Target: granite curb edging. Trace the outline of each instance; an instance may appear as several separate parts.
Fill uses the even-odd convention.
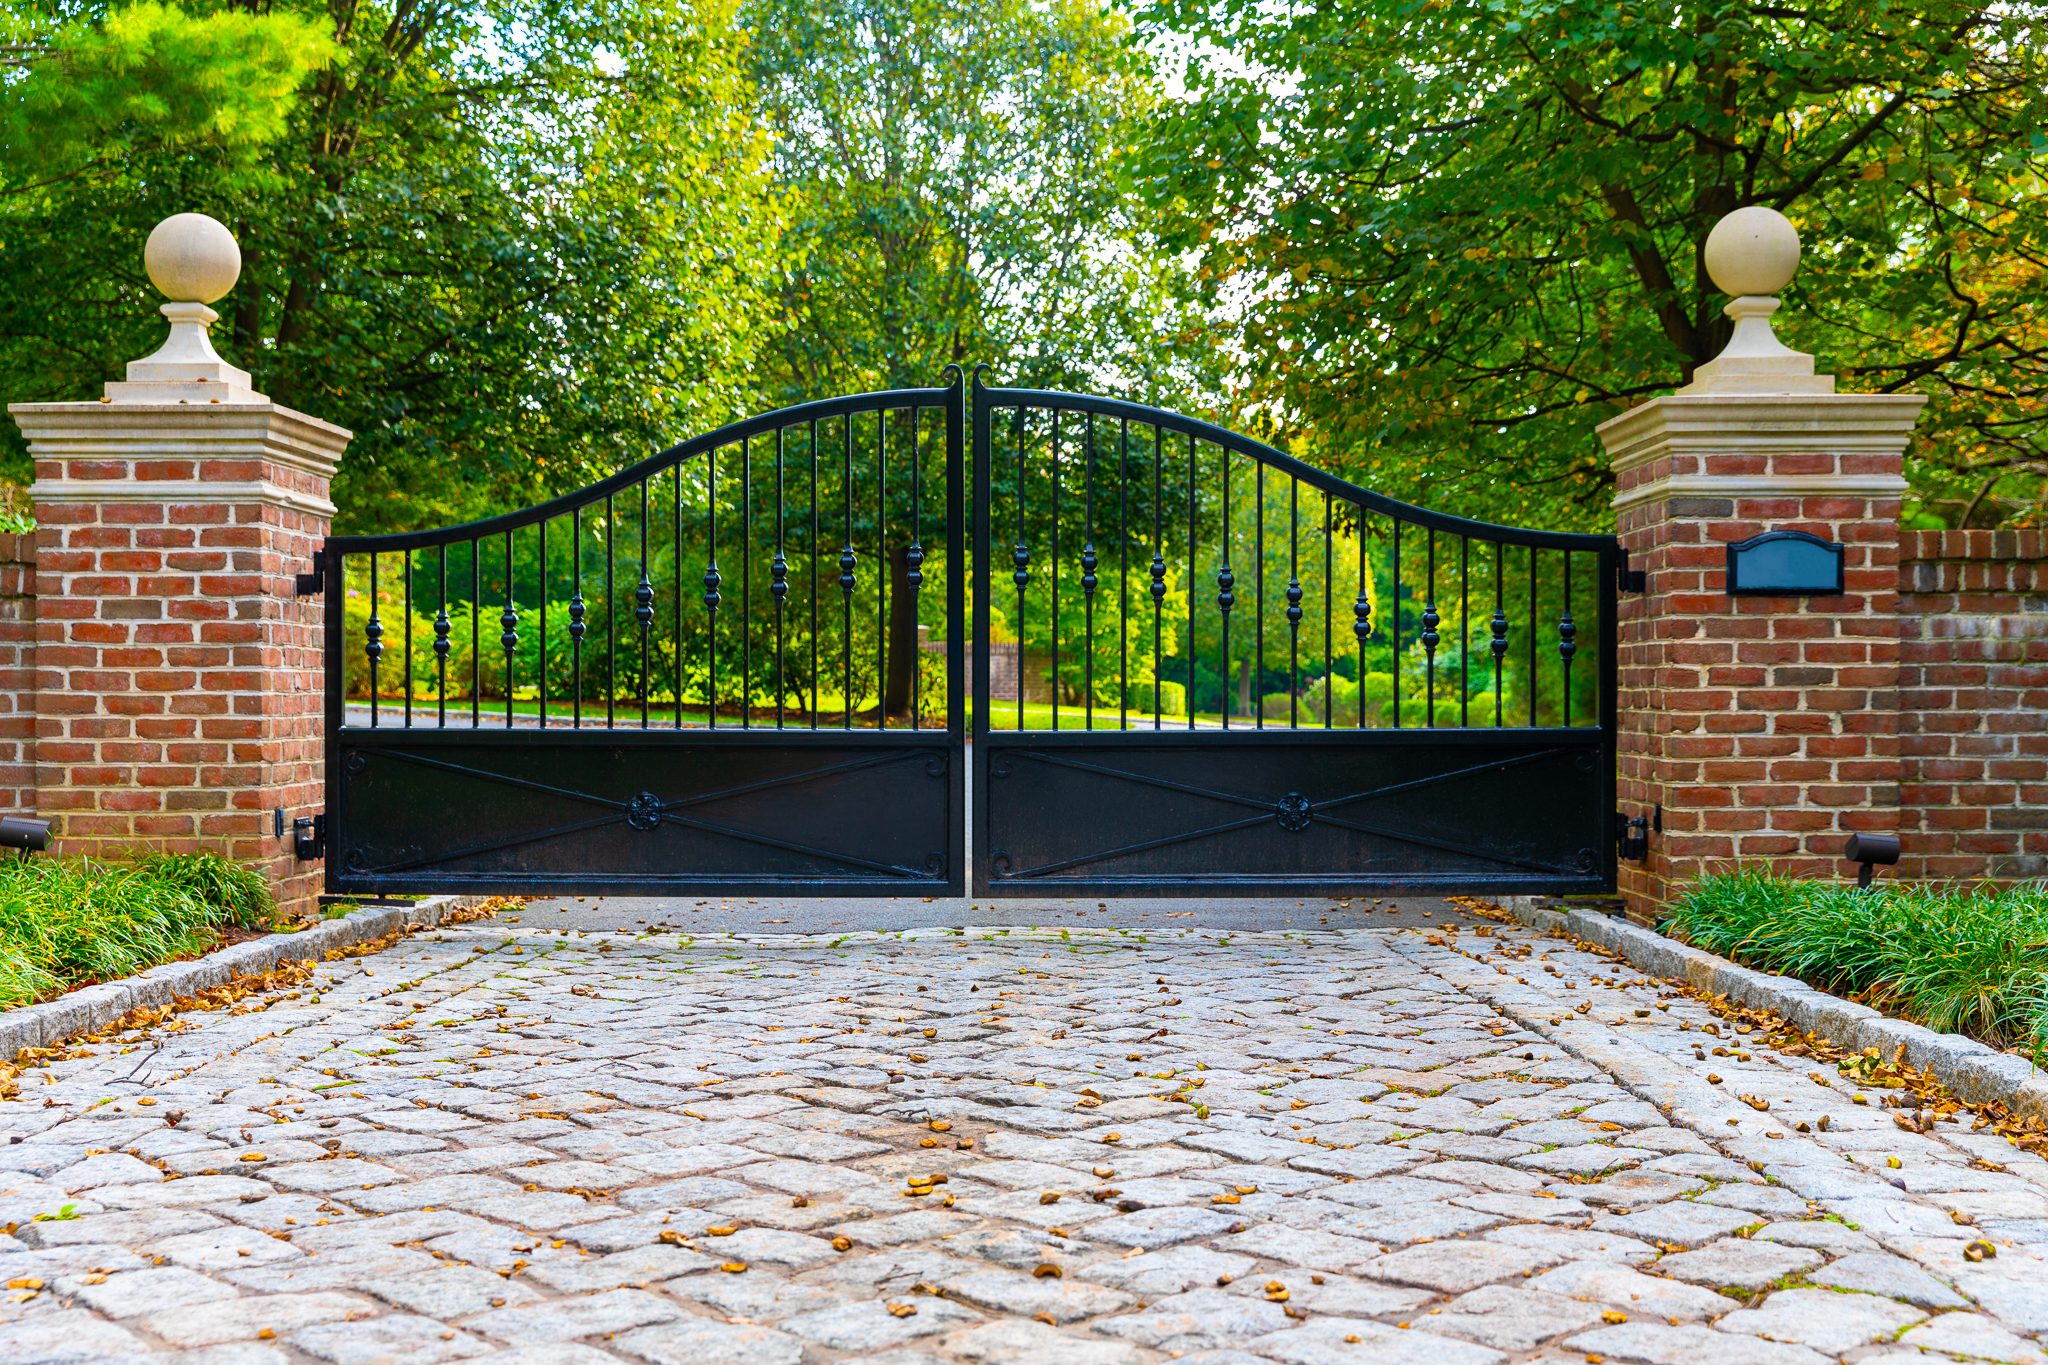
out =
[[[1641,971],[1782,1015],[1801,1029],[1858,1052],[1872,1047],[1888,1057],[1903,1046],[1906,1061],[1928,1071],[1961,1098],[1974,1104],[2001,1100],[2017,1115],[2048,1118],[2048,1074],[2023,1058],[1958,1034],[1939,1032],[1816,989],[1795,978],[1749,969],[1708,951],[1689,946],[1615,915],[1539,905],[1534,897],[1510,897],[1501,904],[1529,927],[1564,932],[1619,953]]]
[[[84,987],[51,1001],[0,1012],[0,1060],[15,1058],[25,1048],[54,1047],[74,1036],[103,1028],[134,1010],[165,1005],[177,998],[217,988],[235,978],[270,971],[285,962],[309,958],[320,961],[328,952],[364,943],[408,926],[429,927],[439,924],[448,913],[476,902],[476,897],[439,896],[409,906],[365,906],[297,933],[275,933],[224,948],[203,957],[165,963],[124,979]]]

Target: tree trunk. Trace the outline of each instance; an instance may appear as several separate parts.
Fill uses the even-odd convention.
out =
[[[909,582],[910,568],[908,546],[899,544],[890,551],[889,600],[889,635],[884,693],[884,712],[890,719],[909,718],[914,704],[915,683],[919,662],[919,636],[915,597]]]

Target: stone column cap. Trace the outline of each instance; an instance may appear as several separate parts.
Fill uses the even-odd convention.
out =
[[[1829,450],[1854,449],[1901,450],[1928,398],[1918,393],[1831,393],[1779,394],[1678,392],[1651,398],[1600,423],[1595,430],[1617,469],[1646,457],[1638,450],[1644,442],[1659,439],[1689,448],[1727,450],[1779,450],[1809,448],[1823,442]]]
[[[1617,475],[1670,456],[1801,454],[1902,456],[1927,397],[1920,394],[1678,394],[1656,397],[1603,422],[1595,429]],[[1616,495],[1612,505],[1619,511],[1649,499],[1676,496],[1770,497],[1838,494],[1868,497],[1901,497],[1909,487],[1896,464],[1887,472],[1787,474],[1762,470],[1753,474],[1671,472]]]
[[[16,403],[7,408],[28,441],[31,457],[53,460],[108,459],[134,467],[168,463],[257,462],[311,478],[311,484],[291,489],[270,478],[223,480],[192,475],[183,477],[39,478],[28,491],[36,504],[147,500],[178,503],[258,502],[331,517],[335,512],[326,490],[352,434],[346,429],[267,400],[235,403],[101,402]]]
[[[243,261],[237,243],[225,225],[202,213],[179,213],[162,220],[151,233],[144,247],[145,268],[152,282],[168,300],[159,310],[171,325],[165,343],[150,356],[128,363],[125,381],[111,381],[104,387],[107,401],[144,404],[179,400],[244,404],[266,403],[265,396],[253,390],[248,372],[226,362],[213,349],[208,330],[220,317],[209,305],[227,294],[237,282]]]

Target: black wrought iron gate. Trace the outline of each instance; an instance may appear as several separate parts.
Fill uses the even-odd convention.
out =
[[[939,895],[964,888],[962,480],[964,388],[956,371],[948,386],[843,397],[787,408],[689,441],[581,492],[509,516],[423,534],[334,538],[327,547],[328,884],[334,893],[505,892]],[[939,649],[925,649],[920,616],[937,617]]]
[[[545,506],[435,532],[331,539],[320,571],[327,598],[327,878],[334,893],[510,892],[940,895],[983,895],[1608,890],[1614,883],[1614,540],[1496,527],[1395,503],[1209,423],[1117,400],[990,386],[951,370],[944,386],[821,400],[728,426]]]
[[[1490,891],[1567,893],[1612,890],[1615,875],[1614,630],[1619,551],[1614,538],[1501,528],[1396,503],[1310,467],[1267,445],[1197,420],[1113,399],[983,386],[976,374],[974,401],[974,893],[1121,895]],[[991,664],[1014,647],[1016,686],[1002,687]],[[1592,668],[1577,662],[1582,634],[1596,645]],[[1036,702],[1025,679],[1048,680]]]

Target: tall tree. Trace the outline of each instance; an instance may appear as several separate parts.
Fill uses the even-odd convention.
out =
[[[165,212],[197,207],[230,223],[244,248],[243,282],[219,307],[230,323],[223,347],[275,397],[357,431],[336,486],[344,530],[420,525],[519,505],[580,484],[741,406],[760,325],[757,259],[771,252],[776,227],[733,9],[725,0],[607,0],[573,7],[521,0],[194,0],[190,13],[217,21],[243,11],[297,15],[338,58],[310,77],[253,175],[219,176],[221,151],[190,145],[140,150],[111,162],[108,171],[0,205],[0,258],[9,270],[57,260],[64,265],[0,306],[0,368],[16,377],[13,397],[73,397],[149,344],[137,258],[146,228]],[[117,282],[101,329],[83,328],[55,291],[79,277]],[[128,9],[80,6],[79,21],[112,34]],[[39,352],[66,358],[39,368],[26,357]]]
[[[1729,329],[1698,249],[1720,215],[1752,202],[1782,209],[1800,227],[1809,259],[1783,314],[1785,335],[1860,389],[1927,392],[1934,400],[1909,464],[1922,520],[2041,518],[2048,463],[2048,205],[2042,183],[2048,124],[2048,5],[1957,0],[1826,0],[1795,6],[1749,0],[1388,0],[1368,5],[1265,4],[1263,0],[1162,0],[1149,18],[1189,50],[1185,99],[1167,109],[1140,169],[1217,294],[1242,309],[1249,401],[1387,491],[1543,524],[1603,524],[1610,481],[1591,430],[1599,419],[1683,381],[1721,346]]]
[[[1182,323],[1173,277],[1153,251],[1144,211],[1113,167],[1114,154],[1152,108],[1151,71],[1121,12],[1099,0],[915,0],[882,6],[861,0],[750,0],[756,77],[777,138],[773,160],[790,219],[779,298],[787,320],[771,351],[791,392],[814,393],[860,384],[928,383],[945,363],[996,360],[1007,377],[1051,381],[1093,374],[1147,387],[1171,373],[1159,338]]]
[[[196,14],[149,0],[97,15],[92,6],[60,2],[0,6],[0,197],[48,193],[69,180],[116,175],[123,158],[167,150],[211,151],[231,170],[242,169],[282,134],[302,82],[334,56],[334,46],[319,25],[290,14],[220,12]]]
[[[991,361],[1000,382],[1114,387],[1158,397],[1204,389],[1198,339],[1203,325],[1169,260],[1156,250],[1143,206],[1114,167],[1115,155],[1152,109],[1151,69],[1121,12],[1100,0],[912,0],[879,6],[868,0],[752,0],[746,12],[755,35],[754,70],[775,135],[774,165],[789,224],[777,290],[783,319],[767,352],[775,384],[789,397],[932,383],[945,364]],[[918,623],[901,609],[892,614],[888,706],[898,714],[908,705]],[[893,602],[909,601],[907,545],[891,545]]]

